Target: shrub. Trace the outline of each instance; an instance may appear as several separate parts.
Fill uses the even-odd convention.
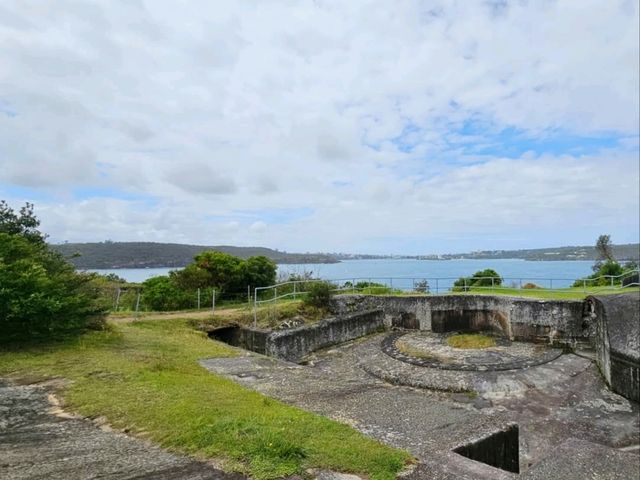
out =
[[[5,341],[19,337],[28,338],[66,333],[101,324],[101,315],[103,311],[98,302],[99,291],[94,287],[92,274],[77,273],[72,265],[66,262],[62,256],[50,250],[44,242],[34,241],[19,234],[0,233],[0,330],[2,334],[0,341]]]
[[[367,281],[361,281],[354,284],[351,282],[345,282],[342,288],[346,290],[351,289],[355,289],[359,293],[367,295],[378,295],[393,294],[397,292],[397,291],[390,287],[382,283]]]
[[[598,270],[591,275],[583,279],[579,279],[574,282],[573,287],[583,287],[583,285],[587,287],[602,286],[610,286],[612,281],[611,277],[618,277],[613,279],[613,285],[621,285],[621,276],[624,272],[624,267],[617,262],[611,260],[601,264]]]
[[[453,291],[468,291],[472,287],[483,287],[500,286],[503,280],[495,270],[491,269],[484,269],[486,270],[478,271],[470,277],[461,277],[453,283]]]
[[[427,280],[421,280],[419,281],[415,281],[414,284],[414,292],[419,293],[425,293],[423,294],[429,293],[430,289],[429,285]]]
[[[540,289],[541,287],[536,284],[532,283],[528,282],[530,283],[525,283],[522,287],[522,289]]]
[[[304,299],[304,304],[314,307],[324,309],[329,309],[333,293],[335,286],[329,282],[321,281],[314,281],[316,282],[308,283],[307,292]]]
[[[143,282],[142,299],[144,306],[152,310],[163,311],[177,310],[195,306],[194,295],[181,288],[170,276],[159,276],[153,277]]]

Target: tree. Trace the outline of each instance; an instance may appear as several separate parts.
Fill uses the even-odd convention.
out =
[[[246,286],[243,281],[243,260],[232,255],[216,251],[206,251],[195,256],[194,260],[196,267],[207,272],[209,276],[209,286],[216,288],[219,291],[229,293],[236,293],[242,291]]]
[[[27,202],[20,210],[17,214],[4,200],[0,200],[0,233],[5,233],[11,235],[19,235],[32,242],[44,243],[46,236],[38,230],[40,223],[33,211],[34,205]]]
[[[0,341],[6,341],[19,337],[49,336],[53,334],[73,332],[95,324],[96,320],[100,320],[102,312],[98,300],[98,292],[93,283],[94,275],[78,273],[61,255],[50,250],[43,239],[47,237],[38,230],[39,222],[33,214],[33,206],[28,204],[16,213],[4,201],[0,202]]]
[[[255,256],[244,260],[235,256],[217,251],[206,251],[194,256],[194,262],[183,269],[170,272],[170,277],[178,287],[187,290],[195,290],[199,288],[214,289],[220,294],[230,296],[245,294],[247,286],[256,287],[262,287],[274,284],[276,280],[276,274],[277,268],[276,264],[265,256]]]
[[[613,255],[612,246],[610,235],[600,235],[597,240],[595,247],[597,257],[592,269],[594,272],[598,272],[602,266],[603,262],[615,262],[615,259]]]
[[[200,267],[194,263],[193,263],[180,270],[174,270],[169,272],[169,275],[177,286],[185,290],[195,290],[198,288],[204,288],[209,287],[212,283],[211,276],[208,271]]]
[[[243,269],[244,283],[252,287],[260,287],[272,285],[275,283],[276,279],[277,265],[271,260],[264,256],[254,256],[245,260],[242,266]]]

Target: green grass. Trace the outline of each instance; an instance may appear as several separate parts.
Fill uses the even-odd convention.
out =
[[[415,347],[402,340],[398,340],[396,343],[396,347],[401,353],[417,358],[429,359],[433,359],[434,357],[433,355],[425,351]]]
[[[607,287],[570,288],[555,290],[550,290],[542,288],[532,289],[524,289],[504,287],[485,288],[471,287],[470,291],[466,292],[451,292],[454,294],[469,295],[467,294],[502,295],[528,298],[549,299],[555,299],[559,300],[566,299],[570,300],[573,299],[578,300],[583,299],[590,295],[603,295],[627,293],[640,293],[640,288],[636,287],[612,289]]]
[[[468,349],[485,349],[496,345],[495,339],[489,336],[481,334],[456,334],[447,338],[447,344],[453,348]]]
[[[111,325],[107,331],[87,333],[78,338],[52,344],[0,350],[0,375],[36,381],[60,376],[72,382],[62,393],[67,408],[88,417],[104,416],[112,426],[147,438],[169,449],[200,457],[221,459],[225,468],[246,473],[258,479],[268,479],[303,473],[306,468],[325,468],[367,476],[372,479],[392,479],[410,459],[409,454],[380,444],[347,426],[284,404],[243,388],[229,380],[209,373],[196,362],[200,358],[234,356],[236,351],[225,345],[209,340],[203,333],[196,331],[185,320],[157,320]]]

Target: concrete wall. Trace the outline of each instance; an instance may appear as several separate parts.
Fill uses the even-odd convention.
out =
[[[297,328],[273,332],[268,336],[266,352],[268,355],[296,362],[315,350],[357,338],[384,329],[383,316],[381,310],[370,310],[325,320],[314,325],[297,327]]]
[[[640,295],[636,293],[629,294],[587,297],[585,304],[585,320],[590,324],[593,334],[593,341],[596,352],[596,361],[606,381],[612,390],[636,402],[640,402]]]
[[[526,299],[501,296],[475,295],[386,296],[385,296],[344,295],[335,297],[333,307],[336,313],[343,314],[364,309],[382,309],[386,326],[442,332],[456,330],[480,331],[488,330],[500,333],[513,340],[562,344],[568,344],[589,339],[589,332],[583,324],[583,301],[561,301]]]
[[[298,362],[315,350],[351,340],[374,332],[384,330],[383,316],[381,310],[368,310],[327,319],[315,324],[277,331],[271,331],[247,327],[233,326],[219,328],[209,332],[209,337],[244,349],[294,362]]]

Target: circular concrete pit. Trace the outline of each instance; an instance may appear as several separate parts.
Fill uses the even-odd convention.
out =
[[[384,353],[400,361],[418,366],[448,370],[475,371],[492,371],[515,370],[543,364],[556,359],[562,354],[562,350],[538,344],[519,342],[512,342],[501,336],[492,337],[496,345],[485,348],[473,349],[454,348],[448,344],[448,339],[456,333],[441,334],[427,331],[413,331],[409,332],[395,332],[388,335],[383,341],[381,347]]]

